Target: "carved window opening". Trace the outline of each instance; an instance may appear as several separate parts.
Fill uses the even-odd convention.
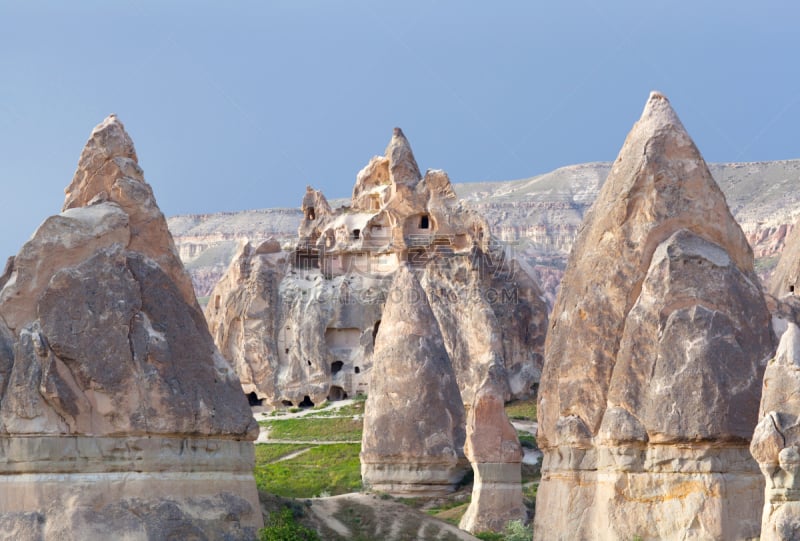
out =
[[[216,295],[215,298],[214,302],[214,306],[215,310],[218,310],[220,307],[220,299],[221,301],[220,295]]]
[[[262,406],[263,404],[263,399],[259,399],[257,394],[254,392],[250,392],[252,393],[247,394],[248,402],[251,407],[256,406]]]
[[[794,293],[795,287],[794,285],[790,285],[789,287],[789,291],[790,293]]]
[[[310,399],[309,395],[305,395],[303,399],[298,405],[301,408],[309,408],[314,406],[314,404]]]
[[[289,352],[289,348],[285,348],[285,354],[288,354]]]
[[[336,374],[341,371],[344,365],[345,364],[341,361],[336,361],[331,364],[331,374]]]
[[[315,219],[315,208],[313,207],[308,207],[306,210],[306,218],[310,221],[316,220]]]
[[[345,398],[349,397],[342,387],[336,386],[332,386],[329,391],[327,398],[330,402],[347,399]]]
[[[419,229],[429,229],[430,227],[430,223],[429,216],[427,215],[422,215],[420,218],[420,222]]]
[[[360,367],[356,366],[354,369],[354,372],[357,374],[361,373],[360,372]]]
[[[360,238],[360,229],[354,229],[352,232],[352,238],[356,240]]]

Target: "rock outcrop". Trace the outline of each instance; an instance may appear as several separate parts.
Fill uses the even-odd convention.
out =
[[[309,187],[303,199],[299,239],[290,253],[263,255],[250,248],[240,253],[211,295],[205,314],[220,351],[236,368],[248,393],[272,406],[310,404],[367,391],[373,349],[393,275],[405,263],[424,272],[423,287],[442,331],[465,403],[469,403],[491,365],[501,367],[505,398],[529,396],[540,376],[547,307],[528,267],[513,260],[504,246],[495,243],[484,220],[460,205],[446,172],[432,169],[421,175],[406,137],[397,128],[384,156],[375,156],[358,174],[349,206],[332,210],[322,193]]]
[[[384,310],[382,325],[376,340],[369,395],[365,404],[364,424],[360,457],[362,480],[366,487],[396,495],[435,495],[452,491],[468,468],[463,452],[465,437],[465,413],[455,376],[437,323],[424,292],[412,271],[403,264],[398,269]]]
[[[770,318],[753,266],[752,252],[699,152],[664,96],[654,92],[622,149],[576,240],[554,309],[545,349],[546,360],[540,388],[538,441],[544,453],[542,483],[537,494],[536,539],[740,539],[758,536],[762,481],[747,448],[755,426],[763,369],[775,347]]]
[[[474,474],[474,481],[471,502],[458,527],[473,533],[488,531],[501,532],[510,520],[526,520],[527,511],[523,503],[521,476],[522,449],[515,429],[506,417],[503,398],[503,387],[491,370],[476,394],[468,414],[467,421],[465,453],[471,464]]]
[[[114,115],[95,128],[84,150],[61,214],[48,218],[13,259],[0,292],[0,525],[14,539],[204,538],[252,539],[262,521],[252,472],[257,429],[236,376],[213,343],[161,213],[137,163],[133,143]]]

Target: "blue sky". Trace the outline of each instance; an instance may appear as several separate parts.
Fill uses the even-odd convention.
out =
[[[357,171],[374,155],[382,153],[395,125],[404,128],[422,168],[444,168],[454,181],[501,180],[528,177],[568,164],[614,159],[652,88],[665,92],[708,161],[754,161],[799,158],[797,128],[800,124],[800,5],[792,1],[673,2],[527,1],[472,2],[441,0],[394,2],[363,0],[213,2],[197,1],[0,1],[0,259],[15,253],[44,218],[59,211],[81,149],[92,128],[111,112],[118,114],[136,143],[141,165],[166,215],[299,205],[306,184],[321,188],[331,197],[349,196]]]

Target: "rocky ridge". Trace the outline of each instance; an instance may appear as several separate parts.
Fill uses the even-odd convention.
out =
[[[252,470],[254,460],[253,443],[258,431],[234,372],[215,347],[150,186],[144,180],[131,139],[113,114],[95,128],[83,151],[61,213],[46,219],[7,267],[0,281],[0,474],[0,528],[15,539],[191,538],[195,536],[251,540],[262,523]]]

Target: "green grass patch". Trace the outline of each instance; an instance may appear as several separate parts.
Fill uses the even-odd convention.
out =
[[[271,464],[260,462],[257,457],[256,466],[254,471],[257,487],[261,490],[284,497],[297,498],[305,498],[314,497],[324,492],[335,495],[361,490],[360,464],[359,459],[360,444],[332,444],[312,447],[309,451],[291,459]]]
[[[306,449],[310,447],[309,445],[301,444],[283,444],[279,443],[275,444],[262,444],[260,443],[255,445],[255,456],[256,464],[265,464],[272,462],[299,450]]]
[[[293,418],[295,419],[269,420],[260,421],[259,424],[269,428],[269,438],[299,441],[361,441],[363,421],[350,418]]]
[[[351,417],[364,414],[364,401],[358,401],[351,404],[337,408],[312,413],[305,416],[313,418],[338,416],[345,417]]]
[[[470,502],[456,501],[452,501],[444,505],[427,510],[426,513],[436,518],[457,526],[470,504]]]
[[[518,420],[525,420],[536,421],[537,411],[536,399],[530,398],[531,399],[517,400],[506,404],[505,409],[506,414],[509,419]]]

